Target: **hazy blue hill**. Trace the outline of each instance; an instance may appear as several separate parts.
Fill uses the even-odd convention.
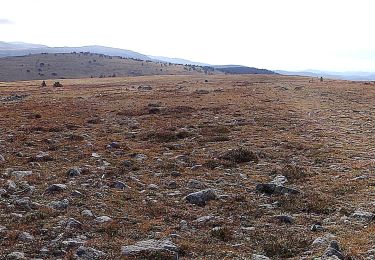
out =
[[[260,69],[252,67],[243,66],[239,65],[218,65],[216,66],[211,66],[214,67],[216,71],[217,70],[225,73],[232,74],[277,74],[273,71],[272,71],[265,69]]]
[[[296,71],[292,71],[276,70],[277,73],[284,75],[294,75],[299,76],[316,77],[320,77],[332,79],[350,80],[369,81],[374,81],[375,79],[375,72],[336,72],[326,71],[314,70]]]
[[[51,53],[61,53],[84,52],[97,53],[112,56],[118,56],[126,58],[130,58],[144,60],[151,60],[148,56],[132,51],[123,49],[94,45],[93,46],[71,47],[50,47],[42,45],[31,44],[23,43],[14,43],[0,42],[0,57],[21,56],[32,54]]]
[[[202,66],[211,66],[211,65],[206,63],[196,62],[184,59],[178,58],[172,58],[161,56],[153,56],[149,55],[148,57],[149,57],[154,60],[159,61],[170,62],[168,63],[183,64],[193,65]]]

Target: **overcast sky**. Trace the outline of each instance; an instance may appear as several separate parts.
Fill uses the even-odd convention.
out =
[[[375,1],[371,0],[197,0],[113,0],[98,1],[68,0],[63,1],[43,0],[1,0],[0,15],[0,41],[19,41],[44,44],[54,46],[102,45],[127,49],[150,55],[176,57],[214,64],[238,64],[271,69],[301,70],[308,69],[319,69],[335,71],[375,71],[375,46],[374,19]]]

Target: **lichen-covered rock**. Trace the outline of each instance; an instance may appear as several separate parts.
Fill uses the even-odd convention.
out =
[[[139,241],[133,245],[124,246],[120,249],[123,256],[136,256],[138,257],[147,256],[149,257],[156,256],[163,257],[160,259],[168,259],[178,256],[179,247],[171,241],[167,239],[159,240],[150,239],[150,240]]]
[[[105,255],[105,253],[103,252],[90,247],[87,247],[81,246],[77,249],[76,254],[78,258],[78,259],[87,260],[100,259],[104,257]]]
[[[211,200],[215,200],[217,197],[216,193],[214,189],[207,189],[192,193],[191,193],[184,198],[190,203],[193,204],[200,206],[202,206],[206,205],[207,202]]]

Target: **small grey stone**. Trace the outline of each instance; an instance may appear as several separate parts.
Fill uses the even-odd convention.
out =
[[[198,226],[202,226],[208,223],[209,222],[213,221],[217,219],[215,216],[209,215],[208,216],[204,216],[200,217],[194,221]]]
[[[281,175],[277,175],[273,180],[271,183],[278,185],[285,185],[283,184],[287,183],[287,178],[285,176]]]
[[[93,217],[94,215],[91,210],[83,210],[81,213],[82,216],[89,217]]]
[[[112,188],[118,189],[122,189],[131,188],[123,182],[121,181],[117,181],[113,182],[110,186]]]
[[[188,182],[187,186],[190,188],[195,189],[202,189],[206,188],[206,185],[202,182],[198,180],[192,179],[191,178]]]
[[[69,218],[71,219],[68,219],[66,226],[66,229],[81,229],[83,225],[82,224],[82,223],[77,220],[73,218]]]
[[[322,259],[332,259],[332,257],[337,257],[339,259],[344,259],[344,257],[342,253],[339,245],[337,241],[336,240],[332,240],[329,246],[325,252],[322,257]]]
[[[293,217],[288,215],[276,215],[275,218],[279,221],[283,223],[292,224],[294,221]]]
[[[49,252],[49,249],[45,247],[44,247],[40,249],[40,254],[43,256],[47,256]]]
[[[17,190],[17,186],[15,182],[11,180],[7,180],[7,189],[10,191],[15,191]]]
[[[195,164],[197,165],[193,165],[190,169],[194,171],[202,168],[204,166],[200,164]]]
[[[23,241],[25,241],[25,242],[34,240],[34,236],[27,232],[23,232],[19,234],[18,238]]]
[[[79,258],[78,259],[88,260],[99,259],[105,256],[105,253],[103,252],[90,247],[87,247],[81,246],[77,249],[76,254]]]
[[[187,230],[188,228],[188,222],[185,220],[181,220],[179,224],[179,228],[182,230]]]
[[[81,240],[77,239],[68,239],[64,241],[62,241],[62,243],[64,246],[69,248],[76,247],[84,245],[85,242]]]
[[[0,196],[2,196],[6,194],[7,194],[7,190],[6,189],[0,188]]]
[[[352,214],[352,218],[353,217],[359,220],[366,221],[371,221],[375,219],[375,215],[374,213],[365,211],[358,210],[356,211]]]
[[[324,230],[323,226],[319,223],[316,223],[311,226],[311,231],[316,232],[324,231]]]
[[[149,186],[148,184],[148,189],[153,190],[158,190],[159,186],[158,188],[158,185],[154,184],[150,184]]]
[[[177,177],[181,176],[181,173],[177,171],[172,171],[171,174],[172,177]]]
[[[32,175],[32,171],[12,171],[11,174],[11,176],[17,179],[21,179],[28,176]]]
[[[95,221],[98,223],[103,223],[107,222],[112,221],[112,218],[111,218],[107,216],[102,216],[95,218]]]
[[[46,191],[50,193],[59,192],[63,191],[67,189],[67,186],[64,184],[53,184],[49,186]]]
[[[82,193],[77,190],[73,190],[71,193],[72,196],[79,197],[83,197],[84,195]]]
[[[24,254],[23,252],[19,252],[15,251],[16,252],[13,252],[7,255],[7,259],[11,260],[15,260],[26,259]]]
[[[166,253],[168,255],[172,255],[170,254],[177,256],[178,254],[179,248],[171,241],[167,239],[159,240],[150,239],[150,240],[139,241],[133,245],[123,246],[121,247],[121,251],[122,255],[127,256],[135,256],[140,255],[144,253],[148,253],[153,252],[160,254]]]
[[[166,187],[169,189],[176,189],[178,186],[176,182],[174,181],[169,181],[171,182],[167,183]]]
[[[25,197],[18,199],[15,201],[15,205],[20,208],[24,210],[31,210],[32,204],[32,203],[29,197]]]
[[[120,144],[117,142],[112,142],[108,145],[110,149],[111,148],[118,149],[120,148]]]
[[[184,198],[190,203],[193,204],[200,206],[203,206],[207,204],[205,203],[211,200],[215,200],[217,197],[215,190],[211,189],[205,189],[207,190],[202,190],[197,192],[191,193]]]
[[[252,256],[252,260],[270,260],[270,258],[266,257],[267,256],[254,254]]]
[[[64,199],[60,201],[53,201],[48,204],[49,207],[57,210],[63,210],[67,208],[68,208],[69,204],[69,201],[66,199]]]
[[[67,176],[70,177],[75,177],[81,175],[82,171],[82,169],[78,167],[76,167],[69,169],[67,172]]]
[[[0,155],[0,164],[4,162],[5,162],[5,158],[1,153]]]

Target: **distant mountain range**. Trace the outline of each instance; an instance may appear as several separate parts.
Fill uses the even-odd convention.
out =
[[[14,43],[0,42],[0,57],[21,56],[32,54],[51,53],[71,53],[76,52],[78,53],[83,52],[87,52],[100,54],[112,56],[118,56],[126,58],[130,58],[144,60],[151,60],[148,56],[133,51],[115,48],[95,45],[90,46],[74,47],[49,47],[44,45],[24,43]]]
[[[292,71],[276,70],[275,72],[279,74],[286,75],[306,76],[309,77],[320,77],[332,79],[348,80],[357,81],[374,81],[375,79],[375,72],[336,72],[324,71],[314,70],[296,71]]]
[[[154,56],[148,55],[148,57],[152,59],[152,60],[168,62],[168,63],[181,64],[186,64],[200,66],[211,66],[211,65],[206,63],[196,62],[184,59],[178,58],[172,58],[161,56]]]
[[[110,56],[114,56],[139,60],[146,61],[162,62],[167,63],[207,67],[221,72],[229,74],[274,74],[291,75],[313,77],[321,77],[334,79],[372,81],[375,80],[375,72],[335,72],[314,70],[296,71],[277,70],[273,71],[265,69],[261,69],[239,65],[212,65],[205,63],[192,61],[179,58],[172,58],[160,56],[153,56],[143,54],[129,50],[95,45],[78,47],[50,47],[45,45],[20,42],[6,42],[0,41],[0,64],[2,57],[27,56],[25,55],[48,53],[92,53]]]

